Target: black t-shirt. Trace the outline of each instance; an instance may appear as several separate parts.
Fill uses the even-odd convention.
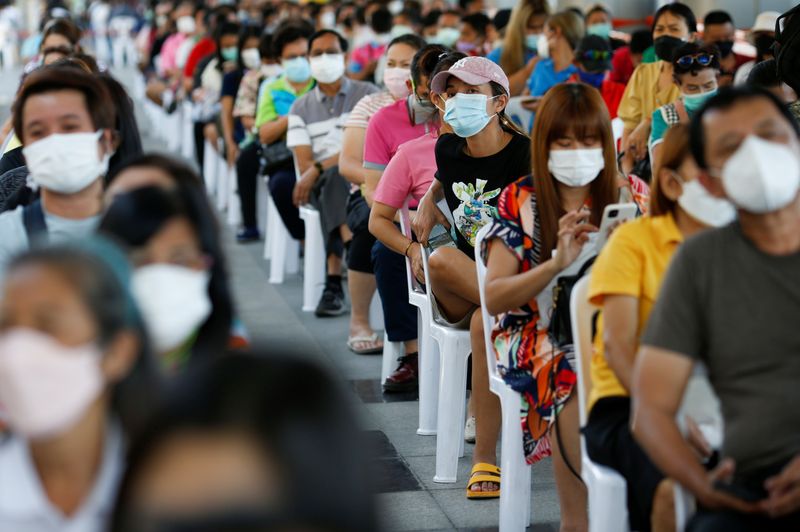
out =
[[[501,151],[491,156],[475,158],[465,154],[466,140],[454,134],[445,134],[438,139],[435,150],[437,169],[436,177],[443,186],[446,201],[455,222],[458,248],[474,261],[474,246],[476,233],[496,215],[496,207],[499,195],[504,187],[531,172],[530,155],[530,139],[522,135],[513,134],[512,139]]]

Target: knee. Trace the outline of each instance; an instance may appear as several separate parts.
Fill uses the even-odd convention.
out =
[[[664,479],[658,485],[653,496],[651,516],[651,521],[652,527],[655,532],[666,530],[674,530],[675,524],[675,511],[674,484],[672,480],[668,479]]]
[[[428,263],[430,277],[433,284],[440,284],[447,281],[451,266],[451,262],[448,257],[447,248],[439,248],[430,255]]]

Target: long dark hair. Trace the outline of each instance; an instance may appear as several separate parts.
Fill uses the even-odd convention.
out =
[[[252,38],[259,38],[259,52],[261,47],[260,48],[261,29],[256,26],[247,24],[242,26],[239,35],[237,46],[237,69],[243,72],[246,68],[243,62],[242,51],[246,41]]]
[[[126,162],[144,154],[138,125],[135,116],[133,103],[125,89],[113,76],[107,73],[101,73],[97,77],[107,88],[113,101],[116,112],[116,127],[119,143],[115,152],[109,161],[109,171],[120,166]]]
[[[197,234],[203,253],[212,259],[208,292],[213,309],[211,315],[201,327],[195,344],[192,348],[192,359],[219,355],[226,349],[234,313],[227,276],[227,266],[221,243],[218,222],[202,187],[202,182],[187,166],[163,156],[148,155],[129,162],[110,176],[109,183],[114,181],[123,171],[132,168],[156,168],[172,178],[176,184],[173,190],[153,190],[153,186],[141,193],[132,192],[116,198],[101,222],[99,230],[119,240],[129,249],[141,246],[160,230],[167,220],[175,216],[183,216],[187,218]]]
[[[221,41],[223,36],[228,35],[238,35],[240,30],[240,24],[236,22],[232,22],[225,20],[219,23],[214,35],[214,40],[216,45],[215,56],[217,60],[216,68],[219,72],[223,72],[223,63],[225,62],[222,56],[222,50]]]

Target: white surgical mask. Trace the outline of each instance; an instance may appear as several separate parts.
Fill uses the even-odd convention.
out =
[[[546,35],[543,33],[539,35],[536,49],[537,51],[537,55],[542,58],[549,58],[549,44]]]
[[[344,54],[324,54],[322,55],[310,58],[310,67],[312,75],[319,83],[332,83],[338,80],[344,75],[345,69]]]
[[[261,63],[261,58],[259,50],[256,48],[250,48],[242,50],[242,61],[245,67],[252,70],[260,67]]]
[[[178,32],[185,35],[189,35],[195,33],[196,29],[196,23],[194,17],[190,16],[182,16],[177,19],[176,25]]]
[[[729,201],[712,196],[697,179],[686,182],[676,173],[672,174],[682,185],[682,192],[678,200],[680,207],[692,218],[709,227],[722,227],[733,221],[736,217],[735,207]]]
[[[383,80],[384,84],[394,98],[399,99],[409,95],[410,91],[406,82],[410,79],[410,68],[391,67],[385,69],[383,72]]]
[[[86,188],[107,172],[110,153],[101,158],[99,154],[99,140],[103,131],[86,133],[54,134],[24,147],[23,153],[32,179],[39,187],[63,194],[74,194]]]
[[[267,79],[279,77],[283,72],[283,67],[279,64],[263,64],[259,66],[261,74]]]
[[[721,177],[726,194],[735,205],[751,213],[762,214],[776,211],[786,206],[795,199],[800,189],[800,161],[797,153],[784,144],[764,140],[757,136],[751,135],[745,139],[737,150],[728,160],[722,168]]]
[[[170,264],[157,263],[141,267],[134,272],[132,280],[132,292],[141,311],[155,349],[159,352],[164,353],[181,346],[205,321],[211,313],[212,307],[208,294],[209,276],[208,272]]]
[[[399,24],[393,26],[391,32],[390,30],[390,35],[392,39],[394,39],[401,36],[410,34],[414,34],[414,29],[407,25]]]
[[[570,187],[580,187],[591,183],[605,166],[605,161],[602,148],[584,148],[580,149],[560,150],[551,150],[548,162],[548,169],[555,179]]]
[[[75,425],[81,418],[95,399],[101,394],[104,387],[104,380],[100,366],[102,353],[94,343],[73,347],[63,345],[47,334],[29,328],[14,328],[0,335],[0,402],[6,411],[12,431],[28,439],[42,439],[60,435]]]
[[[336,26],[336,22],[335,11],[330,11],[323,12],[320,16],[320,24],[321,28],[328,29],[332,29]]]

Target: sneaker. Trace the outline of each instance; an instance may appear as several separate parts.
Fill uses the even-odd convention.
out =
[[[467,419],[464,430],[464,438],[466,443],[474,444],[476,440],[476,420],[474,416],[472,416]]]
[[[260,240],[261,236],[259,230],[255,227],[244,227],[237,233],[236,238],[239,243],[246,243],[255,241]]]
[[[315,311],[315,315],[318,317],[333,317],[342,315],[347,311],[344,300],[344,296],[341,291],[330,287],[326,287],[323,292],[322,296]]]
[[[418,353],[412,353],[398,358],[399,364],[397,368],[385,381],[383,385],[384,392],[388,393],[397,392],[409,392],[418,390]]]

